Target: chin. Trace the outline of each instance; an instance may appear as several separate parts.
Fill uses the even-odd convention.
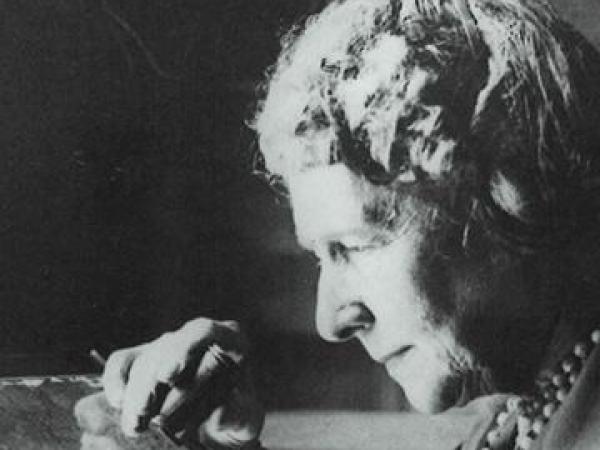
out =
[[[433,379],[429,377],[421,377],[401,384],[407,399],[415,410],[421,413],[428,414],[437,414],[456,406],[461,406],[467,402],[464,386],[465,384],[461,378],[453,376],[438,377]]]

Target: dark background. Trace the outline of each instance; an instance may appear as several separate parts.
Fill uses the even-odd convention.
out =
[[[324,1],[262,0],[0,0],[0,317],[0,375],[66,372],[90,370],[85,356],[92,346],[104,352],[152,338],[198,315],[242,320],[253,337],[261,384],[272,407],[396,407],[401,401],[399,393],[354,345],[332,346],[318,342],[313,329],[312,316],[316,271],[310,259],[295,246],[288,210],[261,179],[251,174],[253,135],[243,124],[252,110],[256,87],[277,52],[280,33],[305,14],[318,10]],[[594,0],[555,1],[560,10],[596,43],[600,45],[600,4]]]

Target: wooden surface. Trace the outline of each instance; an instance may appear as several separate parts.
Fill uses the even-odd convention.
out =
[[[270,450],[343,450],[350,449],[373,450],[395,449],[404,450],[453,449],[473,425],[475,416],[463,413],[433,418],[408,413],[324,411],[280,411],[268,413],[262,439],[263,445]],[[73,415],[73,407],[80,398],[99,390],[98,377],[80,376],[58,376],[60,377],[0,379],[0,450],[74,450],[80,448],[81,433]],[[130,447],[137,449],[171,449],[175,448],[157,433],[144,436],[144,441]]]
[[[97,378],[72,376],[68,377],[30,378],[0,379],[0,450],[56,449],[60,448],[73,449],[79,448],[79,435],[72,411],[74,404],[80,398],[98,389]]]
[[[65,376],[9,378],[0,378],[0,450],[64,450],[79,449],[82,434],[73,413],[73,409],[78,400],[100,390],[100,384],[97,376],[79,375]],[[127,440],[119,433],[116,441],[123,450],[171,450],[177,448],[171,444],[158,431],[152,431],[135,440]],[[114,426],[107,427],[107,433],[112,434],[117,432],[118,417],[114,419]]]

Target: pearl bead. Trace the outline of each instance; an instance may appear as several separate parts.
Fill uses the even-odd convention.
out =
[[[594,344],[599,344],[600,342],[600,330],[598,329],[597,329],[593,331],[591,335],[591,339]]]
[[[531,429],[532,421],[529,417],[521,416],[520,415],[517,419],[517,427],[519,431],[519,433],[523,433],[524,434],[527,432]]]
[[[544,419],[538,417],[538,418],[535,419],[532,425],[532,431],[539,435],[545,424],[545,423]]]
[[[534,440],[527,436],[520,438],[518,444],[519,448],[523,449],[524,450],[528,450],[530,449],[533,442],[533,441]]]
[[[557,408],[557,405],[554,403],[549,403],[545,405],[543,409],[543,413],[544,417],[549,418],[550,418]]]
[[[509,413],[504,411],[501,411],[497,416],[496,420],[497,424],[501,426],[505,423],[509,416]]]
[[[499,431],[497,430],[493,430],[489,432],[488,432],[486,436],[488,445],[493,448],[497,446],[500,443],[501,439],[501,435]]]
[[[548,388],[544,390],[543,395],[544,399],[548,401],[554,400],[555,396],[555,393],[553,389],[552,388]]]
[[[577,379],[577,373],[573,373],[569,375],[569,383],[572,385],[574,385]]]
[[[572,358],[568,358],[562,362],[562,370],[567,374],[571,372],[575,366],[575,363]]]
[[[589,347],[586,343],[582,342],[578,342],[574,347],[573,352],[576,356],[582,359],[584,359],[588,357],[589,353]]]
[[[521,406],[523,404],[523,400],[521,398],[517,397],[512,397],[508,399],[506,404],[508,411],[513,412],[513,411],[517,411]]]
[[[517,448],[524,450],[529,450],[535,440],[542,431],[547,421],[567,398],[571,387],[575,384],[584,360],[590,355],[594,345],[600,345],[600,329],[596,329],[590,335],[590,341],[576,343],[573,348],[573,353],[562,362],[558,373],[553,374],[550,378],[545,378],[536,382],[538,394],[524,399],[517,397],[512,397],[507,400],[506,405],[507,411],[500,412],[496,418],[497,428],[488,432],[486,445],[480,450],[490,450],[497,447],[501,442],[501,433],[499,428],[505,424],[511,413],[518,412],[517,419],[517,427],[518,431]],[[545,404],[539,399],[545,399]]]
[[[552,383],[557,387],[561,387],[565,385],[567,381],[567,377],[564,376],[566,375],[560,374],[555,374],[552,378]]]
[[[566,398],[568,394],[568,390],[567,389],[563,387],[564,388],[559,389],[556,394],[556,397],[558,401],[563,402]]]

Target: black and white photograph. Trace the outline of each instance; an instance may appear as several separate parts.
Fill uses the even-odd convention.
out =
[[[600,0],[0,0],[0,450],[600,450]]]

